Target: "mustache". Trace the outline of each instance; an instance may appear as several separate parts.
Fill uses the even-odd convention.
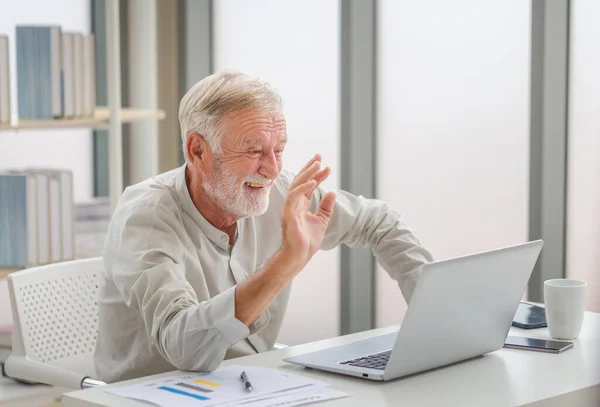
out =
[[[265,177],[259,174],[254,174],[252,175],[247,177],[244,182],[251,182],[255,183],[264,184],[266,185],[271,183],[276,179],[270,179],[272,178]]]

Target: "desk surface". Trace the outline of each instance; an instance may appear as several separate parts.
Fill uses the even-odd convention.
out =
[[[0,376],[0,406],[49,406],[55,404],[55,400],[60,399],[62,393],[68,389],[47,386],[38,384],[34,385],[23,384],[4,377]]]
[[[282,358],[368,338],[376,335],[396,331],[397,327],[382,328],[255,355],[225,361],[224,364],[257,365],[281,369],[322,380],[343,391],[350,393],[352,397],[318,404],[332,406],[368,406],[427,405],[461,406],[472,405],[499,406],[517,406],[529,404],[548,406],[585,406],[600,405],[600,314],[587,312],[583,329],[573,348],[562,354],[551,354],[536,352],[504,349],[461,363],[389,382],[376,382],[306,369],[283,362]],[[104,392],[103,387],[66,393],[63,398],[63,407],[140,407],[148,405]],[[511,335],[549,338],[547,329],[526,330],[511,328]],[[143,378],[111,385],[115,386],[147,379]],[[164,377],[180,373],[170,372],[153,377]]]

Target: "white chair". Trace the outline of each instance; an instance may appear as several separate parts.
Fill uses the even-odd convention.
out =
[[[13,319],[12,352],[5,364],[6,375],[18,379],[74,389],[93,387],[106,384],[95,379],[94,352],[98,322],[96,295],[103,268],[103,261],[100,257],[39,266],[12,273],[8,277],[8,281]]]
[[[40,266],[12,273],[8,278],[9,289],[13,318],[12,353],[5,364],[5,371],[8,376],[18,379],[74,389],[94,387],[107,384],[95,379],[94,351],[98,326],[97,293],[104,265],[101,257],[71,261]],[[276,343],[273,349],[281,349],[288,346]]]

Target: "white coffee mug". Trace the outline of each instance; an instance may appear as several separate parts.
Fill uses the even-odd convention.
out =
[[[582,327],[585,313],[585,301],[587,284],[585,281],[566,279],[554,279],[545,281],[544,286],[544,298],[546,318],[550,335],[553,338],[570,340],[578,337]]]

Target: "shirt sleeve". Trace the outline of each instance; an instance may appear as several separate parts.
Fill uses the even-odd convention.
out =
[[[345,191],[335,190],[336,199],[332,216],[325,234],[321,249],[329,250],[343,244],[368,248],[372,250],[378,262],[398,284],[407,303],[410,302],[420,272],[424,264],[433,261],[432,253],[422,245],[407,224],[402,216],[383,201],[356,196]],[[322,198],[328,191],[320,185],[313,194],[311,201],[311,211],[316,211]],[[293,179],[294,175],[286,170],[284,177],[288,186]]]
[[[228,348],[249,335],[249,328],[235,317],[235,286],[211,298],[199,298],[187,280],[183,264],[186,247],[185,230],[177,215],[160,204],[151,203],[122,208],[118,208],[111,224],[104,252],[107,273],[128,306],[140,312],[148,335],[152,343],[164,359],[180,370],[201,371],[213,371],[222,361]]]
[[[335,191],[337,197],[332,217],[328,226],[322,246],[325,250],[330,249],[342,243],[351,246],[359,246],[372,249],[377,261],[398,284],[407,303],[409,303],[423,265],[434,260],[431,252],[422,245],[407,224],[403,217],[382,201],[354,195],[344,191]],[[319,201],[326,191],[320,187],[314,199]]]

